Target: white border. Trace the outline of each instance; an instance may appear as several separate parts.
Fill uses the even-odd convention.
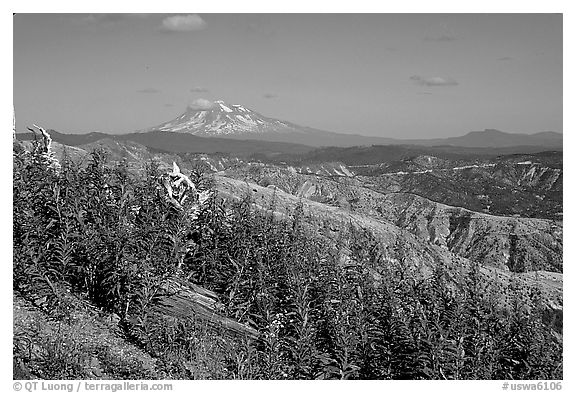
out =
[[[199,2],[187,0],[152,2],[147,3],[132,1],[122,2],[106,0],[90,3],[86,2],[54,0],[48,1],[9,1],[3,3],[2,22],[3,53],[12,55],[13,34],[12,13],[57,13],[128,12],[151,13],[279,13],[502,13],[564,13],[564,70],[576,70],[574,62],[574,10],[571,1],[539,1],[523,2],[488,0],[473,2],[440,0],[400,2],[375,4],[374,0],[360,0],[341,2],[293,0],[280,3],[261,0],[216,0]],[[574,167],[576,157],[572,155],[574,144],[574,78],[572,72],[564,72],[564,131],[565,169],[564,244],[565,250],[564,299],[564,351],[565,357],[563,391],[573,391],[574,371],[574,338],[571,334],[574,330],[574,268],[572,264],[574,259],[574,211],[570,198],[574,190]],[[275,382],[195,381],[175,382],[174,391],[187,391],[199,389],[220,389],[258,392],[272,389],[367,389],[397,391],[402,390],[450,392],[476,391],[480,392],[501,391],[501,383],[494,381],[453,381],[449,382],[428,381],[314,382],[297,381],[279,383]],[[12,86],[13,60],[8,56],[2,61],[3,71],[2,109],[4,129],[0,141],[2,148],[0,167],[5,190],[1,195],[2,248],[8,252],[2,264],[0,292],[3,310],[12,316],[12,268],[11,236],[12,196],[7,184],[11,184],[11,138],[13,98],[8,86]],[[4,315],[0,345],[2,379],[0,390],[12,392],[11,369],[11,357],[12,318]]]

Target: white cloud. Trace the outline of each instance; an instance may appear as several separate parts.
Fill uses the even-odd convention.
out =
[[[424,39],[424,41],[433,42],[449,42],[457,40],[458,38],[452,28],[446,24],[445,24],[440,27],[440,31],[437,29],[433,29],[437,32],[427,35]]]
[[[453,86],[460,85],[457,81],[451,78],[439,77],[440,76],[431,77],[427,77],[416,75],[410,77],[410,80],[414,81],[417,84],[423,86],[436,87]]]
[[[206,99],[200,98],[191,102],[188,106],[190,109],[197,110],[207,110],[211,109],[214,105],[215,104],[211,101]]]
[[[189,90],[194,93],[201,93],[208,92],[208,89],[204,87],[198,86],[194,87]]]
[[[70,17],[74,23],[82,25],[94,25],[111,26],[123,23],[127,21],[131,18],[146,18],[151,14],[134,14],[112,13],[105,13],[97,14],[93,13],[91,14],[66,14],[65,17]]]
[[[434,36],[429,36],[424,38],[425,41],[432,42],[448,42],[457,40],[458,39],[454,36],[450,34],[440,34],[442,35]]]
[[[156,94],[161,92],[161,91],[155,88],[144,88],[136,91],[139,93],[148,94]]]
[[[201,30],[206,27],[206,23],[199,15],[193,14],[188,15],[179,15],[167,17],[163,19],[160,29],[166,32],[188,32]]]

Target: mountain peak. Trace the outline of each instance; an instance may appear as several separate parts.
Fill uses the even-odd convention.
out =
[[[214,100],[215,107],[220,110],[226,112],[230,113],[235,111],[234,110],[230,108],[234,106],[232,105],[230,105],[225,102],[222,100],[216,100],[215,102]]]
[[[481,131],[471,131],[467,134],[465,135],[490,136],[496,136],[505,135],[508,133],[495,129],[488,128]]]
[[[209,101],[204,99],[198,99],[188,105],[185,112],[176,118],[151,129],[149,131],[159,131],[188,133],[201,136],[234,136],[291,132],[304,132],[302,128],[289,123],[263,116],[256,112],[237,104],[229,104],[222,100]]]

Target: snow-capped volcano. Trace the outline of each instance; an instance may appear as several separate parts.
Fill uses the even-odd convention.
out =
[[[162,131],[171,132],[188,133],[200,136],[217,136],[221,137],[240,136],[253,136],[272,133],[276,134],[281,133],[304,132],[304,128],[291,123],[266,117],[241,105],[232,105],[219,100],[201,107],[197,106],[188,106],[185,112],[176,118],[153,128],[149,131]]]

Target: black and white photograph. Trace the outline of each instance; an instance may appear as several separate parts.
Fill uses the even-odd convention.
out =
[[[489,391],[564,389],[563,297],[563,31],[563,12],[409,13],[322,13],[195,12],[193,3],[172,13],[119,13],[17,12],[13,13],[12,198],[12,230],[12,305],[12,358],[14,391],[40,380],[52,390],[106,390],[105,381],[142,381],[139,390],[173,390],[165,381],[220,380],[398,380],[477,381]]]

